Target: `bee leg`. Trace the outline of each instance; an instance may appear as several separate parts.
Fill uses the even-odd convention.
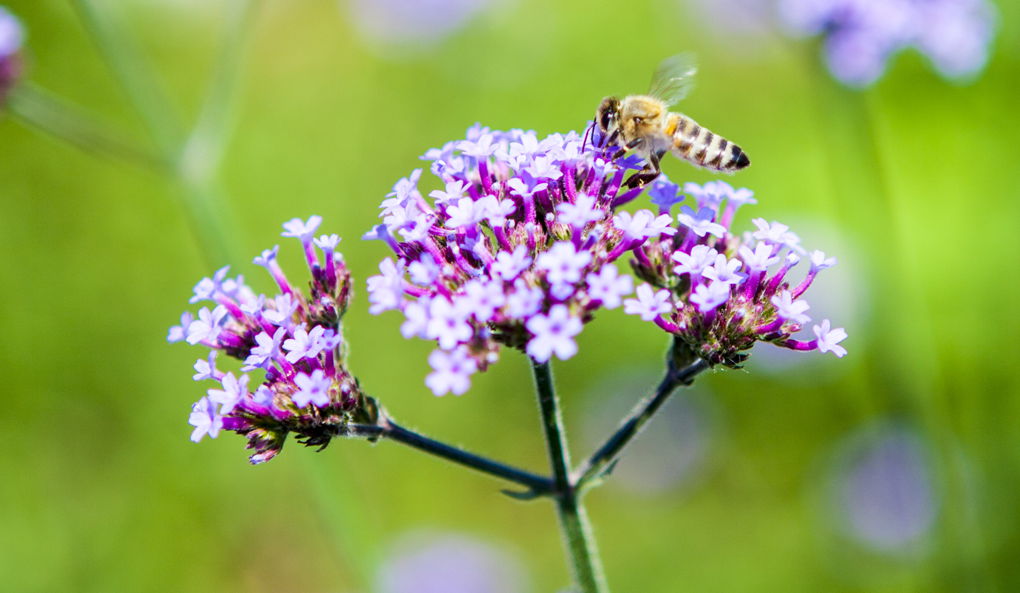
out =
[[[626,152],[634,149],[638,147],[642,144],[643,138],[636,138],[627,144],[614,154],[613,158],[614,160],[622,157]]]
[[[661,172],[659,155],[653,153],[648,156],[648,161],[642,170],[632,175],[626,180],[625,185],[631,189],[643,186],[657,178]]]

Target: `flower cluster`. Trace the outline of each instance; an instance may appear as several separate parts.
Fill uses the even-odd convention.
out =
[[[827,319],[812,327],[816,338],[805,342],[792,336],[810,321],[808,303],[800,298],[810,286],[819,271],[835,264],[835,260],[818,251],[810,253],[810,270],[798,284],[792,286],[787,276],[804,254],[799,238],[785,225],[760,219],[753,220],[757,230],[737,238],[728,230],[740,205],[756,203],[750,189],[735,190],[724,182],[714,181],[701,186],[688,182],[683,191],[695,199],[697,207],[683,206],[677,218],[679,223],[673,233],[662,233],[658,239],[645,242],[634,251],[633,269],[646,283],[636,289],[636,298],[625,301],[625,311],[652,322],[686,343],[694,354],[710,363],[736,367],[747,358],[746,352],[757,341],[766,341],[797,350],[817,350],[841,357],[847,352],[839,343],[847,336],[842,328],[833,329]],[[651,187],[652,201],[660,205],[660,212],[668,212],[672,205],[684,199],[679,187],[661,176]]]
[[[988,58],[988,48],[994,33],[995,16],[994,7],[986,0],[779,0],[779,17],[790,31],[800,35],[823,35],[826,60],[833,75],[845,84],[858,87],[870,85],[882,75],[888,58],[900,50],[913,46],[927,56],[941,75],[953,79],[966,77],[981,70]]]
[[[0,104],[20,77],[22,67],[20,53],[24,37],[24,31],[20,22],[17,18],[0,5]]]
[[[613,262],[649,239],[675,234],[669,215],[657,215],[651,211],[616,212],[616,208],[640,195],[642,188],[626,189],[623,181],[629,169],[641,168],[638,158],[612,159],[616,147],[601,147],[573,133],[538,138],[535,133],[518,130],[499,132],[476,126],[468,130],[467,138],[430,151],[424,157],[444,188],[429,192],[429,201],[417,190],[421,169],[398,182],[381,206],[383,222],[365,237],[385,241],[397,255],[380,263],[380,274],[367,281],[372,314],[395,309],[404,314],[403,335],[437,341],[438,347],[428,359],[433,370],[425,382],[437,394],[466,392],[470,375],[496,360],[500,345],[523,349],[534,361],[545,362],[553,356],[566,360],[578,351],[574,339],[599,308],[615,308],[632,290],[631,278],[619,275]]]
[[[227,278],[228,267],[196,284],[190,303],[212,301],[212,308],[202,307],[195,316],[186,311],[179,325],[171,328],[167,340],[205,346],[212,349],[208,357],[196,361],[194,380],[212,380],[218,384],[193,406],[189,422],[195,427],[191,437],[196,442],[206,435],[215,438],[221,429],[234,431],[247,437],[247,447],[256,451],[250,458],[252,464],[267,461],[279,453],[288,433],[293,432],[308,445],[325,445],[345,422],[372,420],[373,402],[361,393],[358,382],[344,367],[344,344],[341,333],[341,320],[350,299],[350,276],[341,255],[335,251],[340,239],[335,234],[312,238],[322,220],[314,215],[306,223],[297,218],[285,224],[283,236],[299,238],[312,276],[307,297],[289,282],[277,260],[278,247],[265,251],[253,262],[267,269],[281,292],[273,297],[255,294],[240,277]],[[216,358],[218,351],[243,362],[237,374],[217,369]],[[253,372],[264,377],[258,387],[250,388]]]

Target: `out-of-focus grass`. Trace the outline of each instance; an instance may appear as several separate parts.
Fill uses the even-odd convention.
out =
[[[698,90],[681,108],[748,149],[755,165],[730,181],[754,189],[760,203],[741,212],[738,227],[756,216],[787,221],[823,251],[846,245],[840,265],[819,278],[817,290],[842,273],[855,311],[845,360],[822,357],[775,374],[753,364],[751,372],[719,372],[698,381],[718,402],[721,424],[704,477],[695,487],[646,499],[609,486],[589,496],[611,584],[619,591],[719,590],[796,591],[1010,591],[1019,585],[1017,496],[1020,404],[1011,348],[1016,332],[1019,170],[1012,161],[1019,138],[1014,88],[1020,69],[1016,8],[1005,4],[994,58],[983,78],[968,87],[946,85],[909,54],[901,57],[878,87],[860,95],[837,89],[820,75],[808,46],[763,42],[745,51],[742,39],[718,39],[667,1],[602,12],[583,2],[502,4],[438,47],[397,62],[376,57],[354,36],[334,2],[269,2],[258,20],[244,72],[237,122],[221,178],[240,229],[230,240],[245,257],[277,243],[280,222],[319,212],[326,230],[346,237],[342,249],[357,279],[357,299],[346,324],[355,374],[403,423],[483,453],[538,470],[546,465],[525,363],[510,351],[462,397],[433,398],[423,386],[428,345],[400,339],[396,315],[368,316],[363,282],[386,254],[382,245],[357,239],[374,221],[379,200],[426,149],[457,137],[475,120],[496,128],[534,128],[541,134],[580,128],[604,94],[641,91],[656,60],[686,48],[702,58]],[[497,494],[497,483],[385,443],[337,442],[319,455],[290,443],[281,457],[258,469],[246,466],[241,440],[231,435],[197,445],[188,442],[187,411],[202,389],[189,379],[198,350],[163,342],[197,279],[210,272],[168,184],[155,174],[92,158],[6,120],[0,123],[0,246],[5,262],[1,350],[7,406],[0,418],[6,449],[0,460],[0,573],[10,591],[369,591],[380,555],[403,531],[423,527],[470,532],[519,550],[538,591],[551,591],[568,581],[552,510],[546,503],[518,504]],[[908,421],[930,442],[941,506],[932,538],[908,557],[883,557],[834,538],[818,501],[824,466],[835,444],[874,417]],[[143,137],[141,128],[70,9],[62,2],[9,2],[28,25],[30,78]],[[192,117],[200,102],[222,21],[222,8],[140,3],[118,7],[184,118]],[[584,330],[579,357],[556,366],[569,424],[580,427],[586,412],[585,394],[619,368],[647,367],[662,357],[666,341],[658,330],[614,310]],[[876,137],[887,194],[878,193],[861,138]],[[676,180],[705,181],[709,176],[672,160],[664,168]],[[240,260],[233,268],[268,289],[260,271]],[[297,274],[299,251],[284,241],[284,260]]]

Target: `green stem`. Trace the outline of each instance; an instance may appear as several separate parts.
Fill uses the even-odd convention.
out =
[[[711,367],[709,363],[700,358],[683,369],[675,370],[671,366],[654,392],[639,402],[623,420],[620,426],[604,443],[599,449],[594,452],[574,474],[578,476],[574,482],[576,489],[581,492],[596,484],[618,458],[626,446],[638,435],[645,425],[680,385],[690,385],[695,376]]]
[[[166,160],[122,135],[114,132],[81,109],[26,81],[16,86],[8,98],[6,107],[13,116],[24,124],[51,135],[89,153],[124,161],[165,172],[170,169]]]
[[[123,88],[132,104],[144,121],[154,141],[164,155],[174,155],[179,147],[179,124],[172,115],[173,111],[167,97],[161,93],[153,77],[149,75],[150,69],[138,59],[139,53],[127,37],[122,34],[123,28],[113,23],[109,17],[109,11],[97,11],[91,0],[71,0],[85,27],[89,31],[119,83]]]
[[[219,168],[229,137],[233,121],[232,109],[242,70],[245,42],[262,0],[243,0],[234,3],[218,58],[212,72],[206,96],[196,124],[189,135],[182,150],[180,166],[182,174],[185,178],[202,181],[210,179]]]
[[[507,465],[441,442],[401,426],[386,416],[381,416],[377,424],[349,424],[340,429],[339,436],[359,437],[371,439],[385,438],[495,477],[516,483],[527,488],[533,496],[549,495],[554,489],[554,482],[549,478]]]
[[[605,580],[600,558],[587,514],[580,498],[581,493],[574,488],[570,479],[570,462],[563,425],[563,420],[556,395],[549,363],[532,362],[532,368],[555,485],[555,497],[561,528],[564,534],[573,569],[574,578],[582,593],[607,593],[608,589]]]

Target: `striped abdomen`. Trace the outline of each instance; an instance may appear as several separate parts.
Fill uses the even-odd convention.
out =
[[[739,146],[713,133],[685,115],[670,113],[668,125],[666,132],[672,137],[672,154],[696,165],[716,171],[731,173],[744,168],[750,164],[749,158]]]

